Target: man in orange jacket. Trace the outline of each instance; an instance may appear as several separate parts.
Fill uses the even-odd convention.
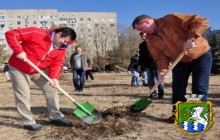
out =
[[[41,130],[42,126],[41,124],[36,123],[31,112],[30,99],[30,89],[29,84],[31,79],[38,87],[40,87],[46,96],[47,106],[49,113],[50,120],[51,124],[66,126],[71,126],[72,124],[68,120],[64,119],[64,115],[59,111],[59,101],[58,94],[56,89],[59,85],[58,79],[62,69],[66,53],[66,49],[69,43],[74,41],[76,37],[76,33],[73,29],[66,27],[59,28],[54,30],[47,30],[39,28],[33,27],[28,27],[30,28],[15,29],[8,31],[5,33],[7,41],[9,45],[13,51],[13,53],[9,60],[9,70],[14,91],[17,109],[21,116],[21,120],[23,124],[25,129],[36,131]],[[53,83],[51,84],[31,67],[30,65],[25,62],[26,58],[30,60],[48,75],[52,79]]]
[[[192,94],[203,95],[203,97],[201,100],[205,102],[207,100],[209,84],[209,76],[211,71],[212,61],[212,56],[209,45],[206,39],[202,36],[209,26],[209,23],[207,19],[201,16],[197,15],[183,14],[176,13],[174,14],[170,14],[158,19],[154,19],[147,15],[141,15],[135,18],[132,24],[133,28],[144,33],[144,39],[148,45],[149,50],[157,65],[159,70],[159,79],[162,83],[166,78],[163,74],[167,71],[170,62],[174,61],[181,52],[185,50],[185,55],[172,71],[172,79],[173,77],[172,86],[173,93],[172,100],[173,105],[178,101],[186,102],[185,94],[189,76],[192,74]],[[172,123],[175,121],[175,117],[173,114],[166,122]],[[175,105],[172,110],[175,114]]]

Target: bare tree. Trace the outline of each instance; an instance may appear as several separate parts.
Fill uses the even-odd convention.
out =
[[[142,41],[142,40],[139,35],[139,33],[131,28],[127,28],[123,26],[120,26],[118,30],[119,31],[118,36],[118,46],[115,46],[115,48],[109,51],[108,50],[108,55],[107,57],[109,62],[113,64],[116,64],[121,66],[126,67],[129,65],[130,57],[134,55],[134,51],[135,53],[139,46],[139,45]]]
[[[104,68],[104,64],[105,65],[107,60],[106,59],[106,55],[108,50],[113,49],[113,48],[116,44],[117,36],[116,37],[117,32],[111,32],[111,28],[99,27],[98,26],[93,34],[93,43],[95,50],[94,57],[94,61],[97,65],[100,68]]]

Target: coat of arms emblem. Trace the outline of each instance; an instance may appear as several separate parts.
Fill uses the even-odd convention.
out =
[[[212,103],[209,101],[205,102],[201,102],[200,100],[202,97],[202,95],[199,95],[193,94],[191,95],[186,95],[185,97],[187,98],[187,102],[177,102],[176,105],[176,111],[177,109],[175,116],[176,117],[175,122],[175,126],[180,130],[194,136],[206,131],[210,129],[213,125],[213,120]]]

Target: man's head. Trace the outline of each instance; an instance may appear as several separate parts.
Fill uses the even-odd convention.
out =
[[[146,15],[141,15],[137,17],[136,17],[133,22],[132,25],[133,29],[135,29],[143,33],[153,33],[156,27],[156,25],[154,21],[150,16]]]
[[[75,48],[75,52],[79,54],[82,52],[82,48],[80,46],[76,46]]]
[[[76,38],[76,34],[74,30],[68,27],[61,27],[63,28],[59,28],[54,30],[55,34],[54,33],[53,43],[57,46],[59,47],[68,45],[69,44],[71,43],[69,42],[73,42]]]

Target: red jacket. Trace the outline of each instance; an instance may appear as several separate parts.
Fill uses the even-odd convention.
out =
[[[64,46],[65,48],[54,49],[55,50],[50,51],[52,41],[51,38],[53,30],[48,30],[32,27],[28,28],[18,29],[7,31],[5,34],[8,43],[12,50],[14,51],[12,55],[9,60],[9,64],[14,67],[23,72],[30,75],[38,73],[30,66],[25,62],[17,58],[15,56],[24,51],[26,54],[28,59],[38,66],[41,70],[45,70],[47,67],[49,70],[49,77],[58,79],[64,63],[66,53],[66,49],[65,49],[68,46]]]

